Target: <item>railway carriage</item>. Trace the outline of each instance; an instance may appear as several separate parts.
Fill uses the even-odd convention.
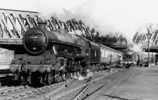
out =
[[[120,63],[123,57],[123,53],[117,50],[115,50],[111,48],[101,44],[97,43],[87,40],[88,41],[90,45],[89,46],[89,61],[87,58],[88,63],[89,62],[88,64],[90,65],[90,69],[97,70],[103,70],[113,66],[114,67],[121,67],[121,64]]]
[[[123,53],[117,50],[111,48],[104,45],[100,44],[100,53],[101,51],[100,63],[105,66],[111,67],[112,66],[116,67],[117,65],[120,66],[120,63],[122,59]]]

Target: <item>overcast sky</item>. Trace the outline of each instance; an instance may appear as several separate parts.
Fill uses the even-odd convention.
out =
[[[158,23],[158,1],[156,0],[1,0],[0,5],[1,8],[17,9],[26,10],[31,10],[38,11],[42,12],[45,16],[52,14],[62,15],[65,16],[65,11],[63,15],[63,10],[64,8],[67,16],[71,17],[71,14],[75,16],[80,17],[88,21],[86,22],[92,25],[93,26],[94,25],[99,29],[103,31],[118,31],[123,32],[125,36],[131,39],[134,33],[143,25],[147,23]]]

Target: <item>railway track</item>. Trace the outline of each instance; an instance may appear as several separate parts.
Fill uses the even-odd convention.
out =
[[[27,99],[29,100],[29,98],[34,98],[39,97],[39,96],[47,93],[53,90],[56,91],[60,91],[58,90],[62,88],[60,87],[65,87],[65,83],[69,84],[70,83],[74,81],[75,80],[67,80],[67,82],[63,82],[55,84],[49,86],[45,86],[40,88],[35,88],[27,86],[16,86],[6,87],[8,86],[2,87],[0,89],[0,100],[18,100]],[[36,100],[38,100],[37,98]]]
[[[7,87],[9,86],[0,87],[0,100],[57,100],[63,97],[72,93],[77,93],[81,94],[78,92],[82,90],[82,89],[86,91],[86,88],[88,88],[90,84],[96,83],[100,80],[101,80],[106,76],[105,73],[106,72],[98,72],[104,74],[99,74],[95,77],[89,80],[88,79],[83,81],[76,80],[74,79],[70,79],[66,81],[58,83],[52,85],[46,86],[39,88],[35,88],[27,86],[13,86]],[[112,72],[107,72],[106,71],[107,75],[116,72],[116,71]],[[75,96],[73,100],[77,100],[79,99],[75,99]]]

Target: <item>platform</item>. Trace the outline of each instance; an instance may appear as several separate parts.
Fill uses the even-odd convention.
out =
[[[126,78],[122,79],[120,82],[116,82],[112,87],[108,89],[106,86],[106,85],[101,89],[97,92],[87,98],[86,100],[158,100],[158,66],[153,66],[155,67],[145,68],[131,68],[128,74],[125,74]],[[121,80],[121,77],[120,78]]]

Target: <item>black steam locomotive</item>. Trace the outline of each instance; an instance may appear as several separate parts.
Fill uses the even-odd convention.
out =
[[[4,47],[8,49],[14,50],[14,58],[10,66],[10,70],[13,74],[14,75],[14,79],[19,81],[22,82],[32,84],[36,83],[49,84],[63,80],[78,74],[85,75],[85,77],[87,73],[87,69],[90,69],[91,71],[102,70],[112,65],[119,64],[122,58],[122,52],[115,50],[100,44],[95,43],[84,38],[76,35],[72,35],[64,31],[48,31],[45,25],[41,24],[37,27],[32,28],[25,32],[21,45],[14,44],[10,45],[1,44],[1,47]]]

